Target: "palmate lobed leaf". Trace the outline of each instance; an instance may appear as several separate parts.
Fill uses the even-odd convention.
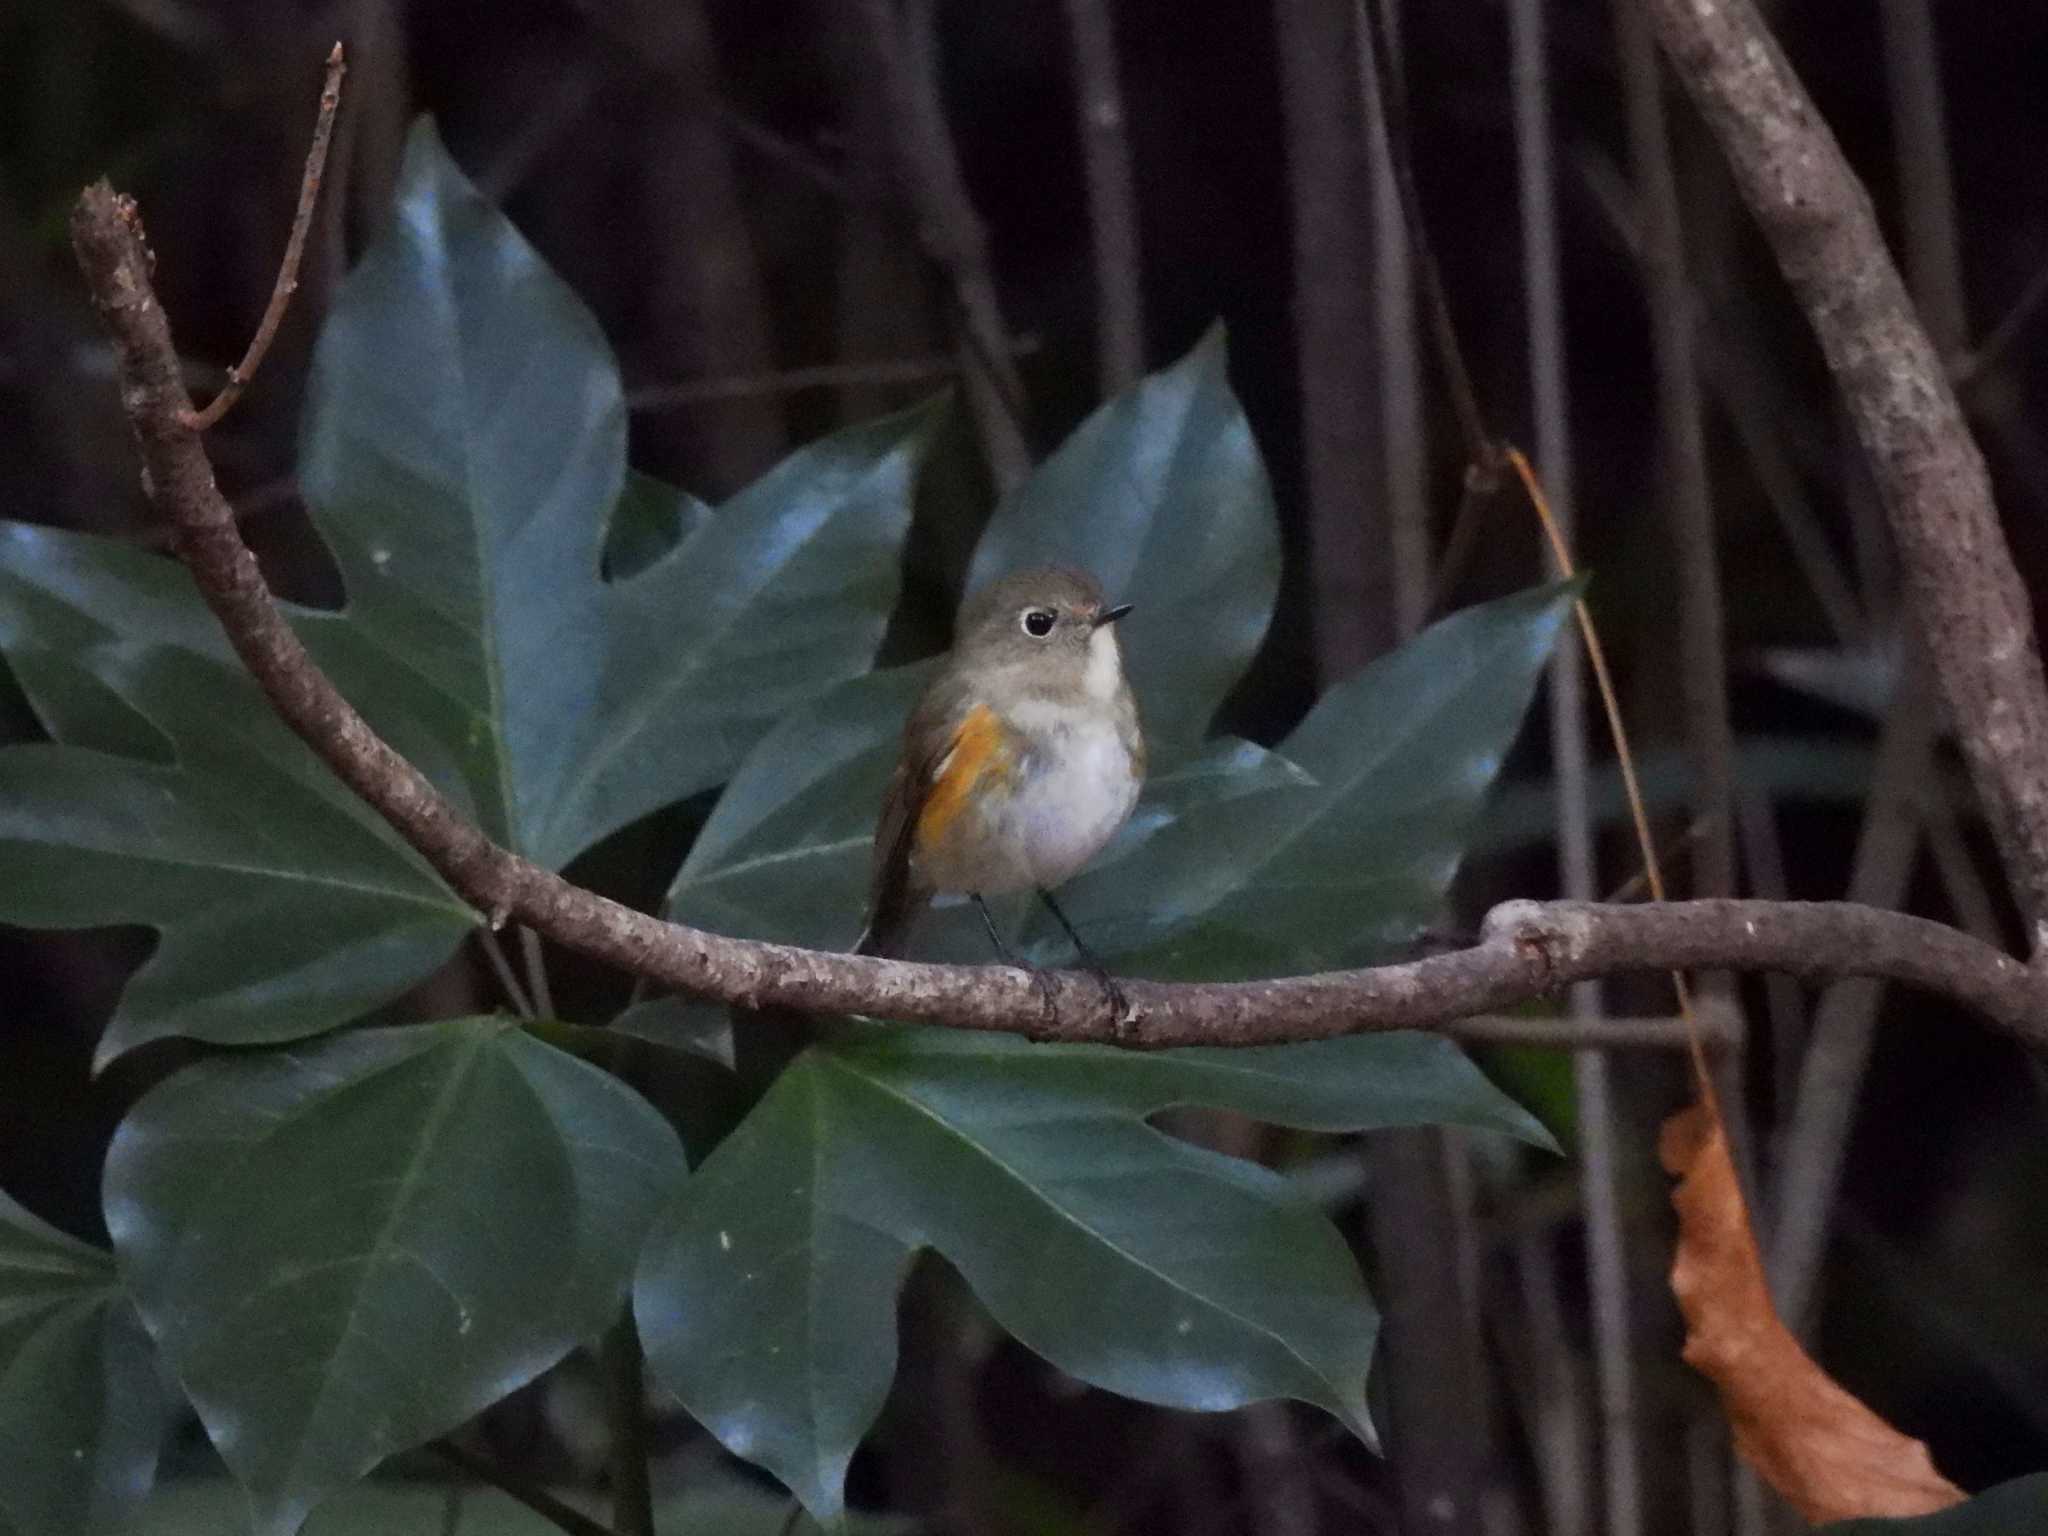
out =
[[[821,1046],[798,1060],[680,1194],[642,1262],[635,1297],[656,1370],[730,1448],[775,1470],[821,1519],[839,1513],[847,1460],[884,1401],[895,1366],[893,1310],[902,1273],[918,1248],[935,1247],[961,1269],[1001,1323],[1083,1380],[1156,1401],[1208,1408],[1287,1394],[1321,1404],[1367,1433],[1362,1393],[1374,1313],[1337,1233],[1266,1170],[1160,1137],[1143,1117],[1174,1102],[1219,1106],[1320,1130],[1448,1121],[1548,1138],[1444,1041],[1377,1038],[1260,1052],[1186,1052],[1147,1058],[899,1031]],[[1385,957],[1437,915],[1472,823],[1518,727],[1572,594],[1566,586],[1526,593],[1455,616],[1329,693],[1278,750],[1194,738],[1252,656],[1270,612],[1271,513],[1253,443],[1224,381],[1220,338],[1104,409],[994,516],[974,566],[978,577],[1043,558],[1093,565],[1138,606],[1124,638],[1159,767],[1128,827],[1061,895],[1094,947],[1120,967],[1163,976],[1258,975]],[[681,920],[810,945],[841,947],[858,931],[876,806],[927,664],[857,679],[793,713],[764,740],[727,787],[669,894]],[[981,925],[959,904],[927,915],[913,946],[923,956],[987,959]],[[1040,964],[1071,959],[1066,940],[1020,899],[998,913]]]
[[[1224,335],[1218,326],[1178,362],[1140,382],[1097,410],[994,511],[973,558],[969,587],[1033,563],[1080,565],[1137,606],[1119,628],[1146,729],[1154,773],[1131,825],[1098,862],[1107,865],[1184,811],[1311,778],[1283,757],[1243,741],[1203,742],[1203,731],[1262,643],[1279,587],[1279,540],[1269,484],[1248,423],[1228,383]],[[924,663],[856,679],[793,713],[740,766],[670,889],[667,910],[680,921],[795,943],[843,948],[860,929],[874,816],[899,747],[902,722],[933,664]],[[986,938],[972,918],[939,912],[922,924],[920,954],[984,958]],[[1034,933],[1035,955],[1063,953]],[[1015,922],[1023,903],[1009,902],[1004,915]]]
[[[898,560],[931,411],[923,408],[845,430],[802,449],[715,512],[625,470],[626,418],[617,367],[592,315],[455,166],[424,121],[408,143],[395,226],[344,284],[314,355],[299,478],[350,592],[345,615],[308,623],[308,644],[364,701],[402,700],[406,722],[456,768],[486,832],[554,868],[632,820],[721,781],[782,712],[869,664],[899,590]],[[603,545],[614,508],[621,526],[609,562]]]
[[[147,923],[159,928],[160,943],[126,987],[101,1043],[100,1060],[169,1033],[235,1043],[305,1036],[372,1008],[439,965],[474,923],[469,910],[409,848],[286,729],[235,658],[180,567],[169,561],[88,536],[10,525],[0,528],[0,648],[55,743],[0,748],[0,855],[10,874],[0,885],[0,918],[39,927]]]
[[[1129,671],[1153,744],[1170,752],[1199,740],[1265,637],[1279,589],[1280,546],[1271,488],[1248,421],[1229,384],[1224,331],[1219,323],[1180,361],[1130,387],[1093,413],[998,506],[977,547],[968,578],[969,591],[1018,568],[1045,563],[1077,564],[1095,573],[1114,600],[1136,604],[1120,627]]]
[[[1144,1117],[1177,1104],[1224,1108],[1303,1128],[1345,1130],[1446,1121],[1548,1142],[1544,1132],[1442,1039],[1413,1035],[1358,1037],[1299,1047],[1144,1054],[933,1030],[869,1029],[807,1052],[695,1175],[647,1245],[634,1298],[655,1372],[730,1449],[775,1471],[821,1521],[840,1516],[847,1461],[880,1411],[895,1369],[895,1296],[913,1253],[931,1246],[956,1265],[1003,1327],[1068,1373],[1097,1386],[1168,1406],[1217,1410],[1280,1395],[1319,1403],[1369,1438],[1364,1389],[1376,1318],[1346,1244],[1329,1222],[1276,1173],[1160,1134]]]
[[[934,667],[927,662],[868,674],[795,711],[770,733],[724,791],[670,888],[667,909],[675,920],[706,928],[813,947],[844,948],[859,934],[865,904],[875,819],[885,783],[898,755],[903,719]],[[1312,784],[1308,775],[1283,757],[1236,738],[1222,738],[1152,776],[1133,819],[1099,861],[1111,864],[1180,815],[1267,789]],[[986,957],[986,939],[978,922],[943,910],[926,919],[918,934],[918,952]]]
[[[1569,582],[1524,592],[1454,614],[1328,691],[1280,746],[1280,753],[1314,779],[1311,787],[1285,785],[1227,801],[1212,798],[1177,815],[1123,857],[1093,865],[1068,884],[1062,905],[1090,942],[1139,973],[1200,980],[1309,971],[1388,960],[1436,918],[1482,806],[1515,737],[1577,587]],[[1044,945],[1056,943],[1046,923],[1032,919]]]
[[[1234,739],[1214,740],[1155,775],[1119,838],[1061,891],[1061,903],[1099,955],[1134,973],[1184,980],[1285,973],[1386,959],[1434,919],[1576,589],[1563,584],[1516,595],[1454,615],[1328,692],[1276,752]],[[794,943],[843,948],[860,931],[875,810],[897,751],[902,721],[930,663],[862,677],[790,715],[736,773],[671,887],[668,910],[680,921]],[[968,908],[928,914],[913,940],[917,955],[968,961],[988,958],[987,938]],[[993,903],[1022,952],[1040,964],[1069,964],[1072,946],[1026,898]]]
[[[151,1487],[163,1425],[163,1408],[148,1339],[119,1285],[111,1255],[62,1234],[0,1194],[0,1531],[10,1536],[98,1536],[123,1529]]]
[[[683,1176],[682,1153],[673,1131],[649,1104],[609,1076],[492,1018],[351,1033],[308,1047],[212,1060],[181,1072],[145,1096],[119,1128],[106,1166],[104,1202],[124,1280],[223,1457],[247,1490],[257,1532],[289,1534],[319,1500],[392,1454],[450,1430],[600,1331],[617,1315],[642,1236],[660,1201]]]
[[[899,555],[929,412],[911,412],[834,435],[799,452],[717,511],[625,468],[625,421],[616,366],[591,316],[502,216],[484,202],[422,123],[408,147],[395,226],[343,285],[319,343],[309,392],[301,480],[348,588],[343,612],[291,611],[306,645],[380,732],[495,836],[556,867],[628,822],[719,781],[781,713],[868,666],[897,594]],[[60,927],[142,922],[160,930],[159,947],[129,984],[102,1043],[101,1060],[165,1034],[243,1045],[307,1036],[367,1012],[432,972],[475,924],[465,905],[271,717],[177,563],[106,540],[0,523],[0,646],[56,744],[0,750],[0,920]]]

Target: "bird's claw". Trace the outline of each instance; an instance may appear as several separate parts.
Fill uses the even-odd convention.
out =
[[[1035,966],[1023,966],[1041,1000],[1044,1019],[1049,1024],[1057,1022],[1057,984],[1052,974]]]

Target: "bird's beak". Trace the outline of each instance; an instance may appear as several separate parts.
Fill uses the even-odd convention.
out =
[[[1091,629],[1097,629],[1112,624],[1129,614],[1132,610],[1133,604],[1125,603],[1100,612],[1092,622]]]

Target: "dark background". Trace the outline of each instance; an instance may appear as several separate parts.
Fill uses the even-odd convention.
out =
[[[711,498],[728,494],[811,435],[944,385],[958,355],[948,284],[921,252],[860,23],[851,0],[345,0],[10,0],[0,14],[0,515],[153,541],[103,347],[63,238],[70,198],[102,172],[140,199],[158,256],[157,283],[203,395],[243,349],[277,269],[328,45],[349,39],[347,101],[299,295],[261,380],[209,444],[274,579],[302,597],[340,596],[293,492],[294,425],[308,350],[334,283],[383,222],[406,124],[420,111],[601,318],[635,392],[634,462]],[[1467,454],[1432,346],[1405,382],[1381,367],[1372,214],[1350,0],[1111,0],[1137,198],[1146,367],[1176,358],[1218,317],[1275,483],[1290,559],[1280,621],[1231,723],[1271,740],[1330,675],[1397,638],[1383,391],[1419,388],[1435,612],[1540,578],[1535,524],[1514,494],[1460,500]],[[1884,693],[1855,680],[1886,675],[1901,612],[1884,542],[1813,347],[1685,101],[1667,89],[1726,627],[1739,794],[1776,832],[1791,895],[1843,894]],[[2048,1465],[2048,1159],[2040,1073],[2013,1045],[1914,996],[1888,997],[1853,1136],[1817,1336],[1824,1362],[1970,1487]],[[1613,16],[1600,4],[1545,3],[1579,547],[1638,742],[1673,784],[1661,825],[1687,878],[1677,591],[1666,465]],[[905,1399],[855,1477],[868,1503],[927,1509],[941,1496],[924,1462],[970,1418],[1030,1529],[1393,1529],[1396,1481],[1308,1413],[1188,1423],[1061,1386],[1012,1345],[976,1359],[965,1398],[921,1402],[920,1381],[947,1378],[936,1281],[913,1288]],[[944,104],[1023,372],[1031,447],[1043,454],[1101,397],[1091,244],[1066,12],[1058,0],[952,0],[931,7]],[[2048,444],[2038,420],[2048,323],[2026,313],[1982,350],[2048,264],[2048,5],[1946,0],[1934,7],[1963,322],[1951,345],[2021,569],[2038,593],[2047,574]],[[1491,430],[1534,450],[1506,8],[1441,0],[1398,7],[1405,143],[1478,400]],[[93,1037],[149,935],[0,933],[0,1186],[69,1229],[98,1237],[98,1160],[124,1104],[180,1058],[160,1047],[90,1079]],[[1463,1411],[1508,1529],[1545,1529],[1531,1469],[1541,1424],[1512,1388],[1531,1360],[1563,1361],[1591,1397],[1581,1207],[1571,1170],[1487,1180],[1415,1241],[1480,1253],[1484,1382]],[[1711,1400],[1676,1360],[1677,1323],[1661,1290],[1670,1241],[1653,1127],[1684,1091],[1672,1063],[1638,1051],[1614,1057],[1650,1530],[1715,1530],[1725,1456]],[[1898,157],[1903,93],[1880,23],[1912,6],[1812,0],[1770,7],[1771,20],[1898,241],[1911,201]],[[936,647],[992,484],[961,410],[921,513],[898,652]],[[1908,904],[1947,920],[1976,881],[2008,943],[2019,938],[1982,828],[1953,770],[1926,787],[1957,821],[1944,877],[1923,857]],[[1800,1047],[1795,996],[1748,983],[1749,1083],[1769,1201],[1772,1144]],[[1549,846],[1498,827],[1463,879],[1462,923],[1497,897],[1556,889]],[[1796,501],[1866,625],[1838,634],[1782,531]],[[531,1401],[493,1431],[562,1476],[581,1465]],[[1493,1066],[1570,1128],[1562,1058],[1494,1057]],[[923,378],[808,388],[792,369],[909,359]],[[1300,99],[1301,61],[1319,58],[1350,86],[1334,103]],[[1533,784],[1549,771],[1539,710],[1511,775]],[[1619,885],[1636,865],[1610,814],[1602,880]],[[0,686],[0,734],[36,732],[11,686]],[[1324,260],[1309,277],[1336,303],[1303,303],[1300,230]],[[1549,1260],[1545,1307],[1530,1304],[1528,1242]],[[1788,682],[1791,648],[1844,687]],[[1667,1008],[1656,988],[1619,988],[1617,1007]],[[1736,888],[1772,894],[1752,846]]]

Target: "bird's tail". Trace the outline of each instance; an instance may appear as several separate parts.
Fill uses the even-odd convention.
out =
[[[928,904],[929,897],[911,889],[908,880],[886,884],[877,894],[866,924],[851,951],[856,954],[892,958],[901,956],[917,919]]]

